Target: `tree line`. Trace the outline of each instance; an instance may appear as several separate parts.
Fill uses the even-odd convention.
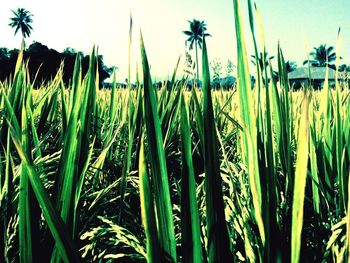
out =
[[[24,58],[29,60],[28,67],[31,79],[36,76],[37,83],[50,81],[55,75],[62,62],[63,64],[63,80],[67,85],[72,76],[76,57],[79,56],[82,61],[82,67],[83,75],[87,72],[89,61],[89,56],[84,55],[82,52],[78,52],[71,48],[67,48],[61,53],[44,45],[39,42],[33,42],[24,52]],[[187,38],[185,43],[190,52],[195,46],[195,62],[192,61],[190,53],[186,52],[186,64],[187,72],[194,76],[197,82],[199,82],[198,48],[202,48],[203,37],[211,36],[207,31],[207,26],[204,21],[194,19],[189,21],[189,30],[183,31]],[[328,46],[324,44],[317,47],[315,47],[313,51],[309,53],[310,58],[304,61],[302,65],[308,65],[312,67],[329,67],[335,69],[335,61],[337,57],[332,46]],[[29,37],[33,29],[31,25],[33,15],[27,10],[23,8],[19,8],[16,10],[12,10],[13,15],[10,19],[11,23],[8,25],[15,29],[15,36],[19,30],[22,34],[23,43],[25,43],[25,38]],[[0,82],[9,78],[14,69],[18,53],[18,49],[9,50],[6,48],[0,48]],[[268,61],[272,60],[275,56],[268,56],[266,51],[265,53],[260,53],[257,58],[253,54],[251,61],[255,66],[259,66],[262,72],[267,67]],[[111,74],[114,68],[110,68],[103,64],[103,56],[98,56],[98,65],[100,81],[100,86]],[[210,63],[213,73],[213,79],[220,79],[222,66],[220,61],[215,60]],[[287,61],[286,66],[287,72],[291,72],[297,68],[297,64],[293,61]],[[234,66],[232,62],[228,60],[227,65],[227,75],[233,71]],[[350,66],[343,64],[339,66],[339,71],[350,71]],[[274,77],[277,81],[278,77],[277,72],[273,72]]]
[[[195,46],[195,53],[196,61],[194,65],[189,54],[186,54],[186,61],[190,61],[188,68],[196,68],[196,74],[198,79],[199,74],[198,69],[198,48],[201,49],[202,45],[203,37],[211,36],[207,31],[207,26],[204,21],[194,19],[189,21],[189,30],[183,31],[183,33],[189,38],[186,40],[186,44],[189,44],[189,51],[193,50],[193,46]],[[327,46],[326,44],[322,44],[317,47],[314,47],[312,51],[309,54],[309,59],[303,61],[303,66],[320,67],[330,67],[328,68],[337,69],[335,64],[337,57],[337,55],[333,46]],[[264,71],[270,61],[274,59],[274,56],[268,56],[267,52],[261,53],[256,58],[254,54],[251,57],[251,61],[254,66],[259,66],[262,71]],[[222,68],[222,64],[218,59],[214,59],[211,63],[211,67],[213,72],[214,79],[220,77]],[[298,66],[296,62],[289,59],[286,63],[286,69],[288,73],[294,71]],[[350,72],[350,65],[340,64],[338,69],[341,72],[345,71]],[[227,67],[228,72],[232,72],[234,66],[232,62],[228,60]],[[338,57],[341,59],[343,57]]]
[[[65,84],[69,84],[69,82],[72,77],[76,58],[80,58],[82,63],[82,74],[85,75],[89,66],[89,56],[84,54],[71,48],[66,48],[63,52],[59,52],[46,46],[39,42],[33,42],[27,49],[25,43],[25,39],[30,36],[31,32],[33,29],[31,25],[33,15],[27,10],[23,8],[19,8],[16,10],[12,10],[13,15],[10,19],[9,26],[15,29],[15,35],[20,31],[22,35],[22,45],[24,49],[24,60],[28,62],[28,69],[31,81],[36,80],[36,84],[37,86],[50,81],[54,78],[63,63],[63,80]],[[0,48],[0,81],[4,81],[9,79],[14,71],[19,51],[18,49],[14,49],[10,50],[6,48]],[[111,75],[113,69],[106,66],[103,61],[103,55],[98,55],[98,66],[100,85]]]
[[[62,52],[58,52],[57,50],[49,48],[45,45],[39,42],[33,42],[28,48],[24,50],[24,59],[28,61],[28,69],[31,81],[36,77],[36,83],[39,85],[46,83],[53,79],[61,65],[63,62],[63,80],[65,84],[69,84],[69,80],[72,78],[76,57],[80,57],[82,64],[82,72],[84,76],[88,70],[89,62],[89,55],[84,55],[83,52],[77,51],[71,48],[67,48]],[[13,74],[19,50],[15,49],[0,48],[0,82],[10,78],[11,74]],[[103,61],[103,55],[98,55],[98,65],[100,84],[111,75],[113,69],[106,66]]]

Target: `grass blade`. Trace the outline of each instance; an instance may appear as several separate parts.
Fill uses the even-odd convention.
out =
[[[188,117],[187,106],[184,99],[184,95],[182,93],[180,106],[181,110],[181,132],[182,166],[182,171],[181,204],[181,226],[182,238],[183,260],[185,262],[202,262],[202,250],[200,236],[200,225],[196,195],[196,184],[194,176],[194,172],[192,156],[191,141],[191,137]]]
[[[295,176],[294,185],[292,212],[292,221],[291,244],[291,262],[295,263],[299,262],[300,257],[301,237],[303,222],[303,217],[304,203],[305,193],[306,179],[308,170],[309,150],[309,142],[308,144],[309,136],[309,96],[307,91],[306,91],[303,98],[301,116],[298,135],[297,148],[297,155]]]
[[[147,255],[147,262],[152,263],[160,262],[158,250],[159,249],[158,244],[157,226],[154,207],[154,199],[151,190],[146,159],[145,160],[144,141],[144,136],[142,136],[139,157],[139,178],[140,182],[139,186],[140,190],[140,200],[141,208],[142,222],[145,232],[146,237]]]
[[[30,191],[30,187],[27,172],[24,165],[22,163],[21,167],[20,182],[19,203],[19,207],[18,211],[19,215],[19,235],[20,263],[30,263],[33,261],[32,248],[32,227],[31,223]],[[22,128],[22,135],[21,137],[23,149],[27,153],[28,157],[30,153],[29,144],[28,123],[27,116],[25,108],[25,103],[22,103],[22,120],[21,124]],[[25,101],[25,94],[23,98]],[[24,89],[23,92],[27,92]]]
[[[242,136],[242,140],[243,160],[248,170],[250,188],[253,202],[254,216],[258,226],[263,245],[265,242],[265,235],[261,209],[262,209],[262,199],[260,177],[259,172],[256,137],[257,137],[256,120],[254,110],[254,104],[252,98],[251,85],[245,41],[240,4],[239,0],[233,0],[236,32],[237,43],[238,63],[238,89],[239,107],[242,126],[246,129]]]
[[[155,90],[152,83],[146,51],[144,45],[142,34],[140,39],[143,70],[144,90],[144,102],[147,137],[149,145],[152,183],[154,193],[157,197],[155,200],[157,216],[159,239],[161,249],[161,253],[164,253],[167,260],[176,262],[176,245],[173,220],[167,169],[165,155],[163,145],[163,138],[157,108],[157,100]]]
[[[74,244],[71,238],[70,238],[66,227],[56,211],[41,181],[39,176],[30,160],[30,159],[25,150],[20,139],[21,133],[18,122],[16,118],[11,118],[13,119],[7,120],[10,127],[10,131],[12,140],[15,146],[20,158],[22,162],[22,168],[25,169],[31,185],[33,189],[35,195],[42,210],[44,217],[53,236],[56,242],[58,250],[62,256],[64,262],[68,263],[73,262],[80,262],[80,257]],[[9,103],[8,99],[5,95],[5,101],[10,112],[14,113],[12,107]]]
[[[202,66],[203,86],[203,100],[204,130],[205,170],[205,178],[206,200],[208,250],[208,254],[209,262],[230,262],[232,259],[232,255],[230,249],[230,242],[228,235],[225,218],[222,185],[222,181],[220,171],[220,159],[217,139],[216,134],[216,126],[214,116],[211,94],[210,84],[209,65],[205,37],[203,40]]]

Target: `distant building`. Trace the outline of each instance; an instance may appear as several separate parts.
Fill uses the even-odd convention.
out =
[[[288,76],[291,87],[297,89],[304,85],[311,84],[314,88],[318,89],[322,88],[326,77],[326,72],[328,69],[328,81],[330,86],[334,86],[335,84],[336,76],[336,72],[334,69],[325,67],[310,67],[310,75],[309,72],[309,68],[307,67],[299,67],[293,71],[288,74]],[[337,80],[341,80],[341,74],[340,73]]]

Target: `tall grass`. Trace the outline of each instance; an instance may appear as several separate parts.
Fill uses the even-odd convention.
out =
[[[71,86],[65,86],[62,79],[63,67],[59,69],[55,78],[47,86],[41,86],[28,76],[27,64],[20,51],[13,77],[0,84],[0,222],[0,262],[242,262],[347,262],[349,258],[349,227],[350,103],[348,86],[337,82],[333,89],[326,80],[322,91],[314,91],[308,86],[299,91],[293,90],[289,84],[282,48],[277,46],[278,83],[272,77],[274,69],[269,61],[265,61],[266,67],[257,66],[254,72],[249,71],[241,7],[243,1],[233,0],[233,19],[237,41],[237,85],[230,90],[212,90],[210,86],[209,62],[210,52],[203,38],[202,63],[203,87],[188,91],[187,80],[193,78],[185,75],[180,81],[178,69],[181,59],[177,61],[171,81],[157,89],[153,84],[144,41],[140,39],[142,70],[136,74],[136,88],[132,90],[130,72],[127,90],[116,89],[115,80],[111,90],[98,89],[97,48],[92,49],[88,73],[82,77],[81,61],[77,57]],[[266,54],[262,21],[257,6],[247,0],[250,31],[252,35],[255,55]],[[256,85],[251,85],[250,74],[255,74]],[[131,18],[129,43],[131,48],[132,22]]]

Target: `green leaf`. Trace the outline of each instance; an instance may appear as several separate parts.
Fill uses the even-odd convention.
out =
[[[147,163],[145,158],[144,145],[144,136],[142,136],[141,141],[141,146],[139,156],[139,176],[140,200],[141,210],[142,222],[145,232],[146,237],[147,255],[147,263],[155,263],[160,262],[159,253],[159,243],[157,231],[157,226],[155,213],[154,200],[151,189],[149,180]]]
[[[297,155],[295,177],[294,182],[294,186],[292,212],[292,221],[291,244],[291,262],[295,263],[299,262],[300,258],[301,237],[303,222],[304,201],[305,195],[305,190],[307,174],[308,170],[309,150],[309,97],[308,92],[305,92],[302,104],[300,121],[297,144]]]
[[[214,116],[211,94],[210,83],[209,66],[206,43],[205,38],[203,40],[202,66],[203,86],[203,108],[204,130],[205,170],[206,207],[207,219],[207,223],[208,253],[209,263],[214,262],[231,262],[232,256],[230,249],[230,242],[228,235],[224,211],[224,206],[222,186],[222,181],[220,171],[220,158],[218,148],[218,143],[216,135],[216,126]]]
[[[257,140],[256,142],[257,134],[256,119],[254,111],[255,107],[251,90],[251,83],[248,64],[242,19],[240,4],[239,0],[233,0],[236,33],[238,61],[237,63],[238,75],[238,102],[242,126],[243,126],[245,130],[242,134],[242,147],[243,161],[248,170],[250,190],[252,195],[254,214],[255,219],[259,229],[261,239],[263,244],[265,243],[265,235],[262,217],[262,196],[258,162]]]
[[[18,206],[19,222],[19,245],[20,263],[30,263],[33,261],[32,248],[32,225],[31,225],[30,188],[27,172],[22,162],[21,166],[20,181],[19,202]],[[29,157],[30,152],[29,145],[28,122],[25,106],[25,103],[22,103],[22,134],[21,138],[24,151],[25,151]],[[25,100],[26,95],[22,98]]]
[[[202,262],[202,250],[200,236],[200,225],[197,200],[196,197],[196,185],[194,173],[191,144],[191,136],[188,117],[187,106],[185,102],[183,93],[182,92],[180,105],[181,111],[181,139],[182,159],[181,204],[181,226],[182,238],[183,260],[185,262]]]
[[[52,204],[50,198],[43,185],[40,179],[39,175],[36,171],[19,138],[20,133],[13,128],[14,127],[19,126],[17,120],[11,119],[15,126],[10,126],[11,137],[13,141],[20,158],[22,162],[22,169],[25,169],[31,185],[39,204],[41,208],[45,219],[51,232],[53,237],[56,242],[57,248],[63,259],[65,263],[76,262],[80,262],[80,257],[76,248],[72,240],[69,236],[69,233],[65,225]],[[8,106],[12,108],[10,104]]]
[[[157,107],[157,102],[156,93],[152,83],[146,51],[144,45],[143,39],[141,33],[140,45],[141,43],[141,54],[143,69],[144,91],[144,104],[145,118],[150,159],[151,169],[151,175],[154,194],[157,198],[155,200],[157,215],[159,239],[161,251],[170,262],[176,262],[176,243],[175,239],[173,218],[172,211],[172,206],[170,196],[169,183],[165,155],[164,151],[162,134]]]

